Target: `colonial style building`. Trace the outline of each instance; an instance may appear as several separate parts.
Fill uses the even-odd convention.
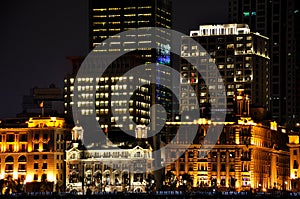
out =
[[[300,161],[300,151],[299,134],[297,133],[293,133],[289,135],[289,143],[288,145],[290,149],[290,169],[291,185],[291,189],[294,191],[299,191],[300,189],[300,179],[299,177],[300,169],[299,165]]]
[[[140,139],[136,142],[125,145],[123,144],[119,144],[114,146],[110,145],[109,149],[89,150],[86,149],[83,143],[83,131],[82,127],[75,126],[72,131],[72,141],[66,152],[66,192],[100,192],[105,191],[109,192],[114,191],[126,191],[143,192],[150,188],[154,181],[149,181],[149,179],[153,179],[151,172],[152,164],[152,149],[150,145]],[[142,136],[142,131],[138,131],[137,136],[138,137]]]
[[[178,147],[166,152],[165,161],[166,166],[165,171],[167,174],[170,170],[178,179],[177,185],[184,185],[184,180],[186,183],[186,176],[189,176],[191,186],[195,188],[217,187],[221,189],[226,189],[230,188],[238,190],[251,190],[249,189],[264,191],[271,189],[285,190],[290,189],[290,173],[289,164],[290,154],[286,144],[288,141],[288,135],[284,129],[280,129],[275,122],[261,123],[255,123],[249,115],[248,105],[250,99],[246,97],[239,105],[238,100],[234,103],[242,107],[242,112],[237,111],[237,120],[234,122],[223,122],[224,127],[217,143],[208,143],[203,141],[204,136],[207,136],[208,129],[222,124],[215,122],[204,119],[200,119],[192,124],[199,126],[198,134],[194,140],[193,144],[189,146],[188,150],[178,159],[173,158],[178,152]],[[172,131],[179,125],[188,125],[187,123],[179,122],[169,122],[168,124]],[[204,150],[205,146],[209,146],[213,149],[208,153]],[[242,96],[236,96],[239,100]]]
[[[26,186],[27,191],[40,191],[40,186],[36,186],[40,181],[48,182],[47,191],[54,191],[56,185],[62,188],[65,180],[64,176],[65,166],[64,161],[65,141],[68,136],[68,130],[64,128],[64,119],[53,117],[46,117],[44,118],[41,117],[37,118],[31,118],[29,119],[27,128],[0,128],[0,161],[1,159],[0,176],[1,179],[10,179],[15,180],[19,183]],[[37,184],[34,187],[33,184]]]

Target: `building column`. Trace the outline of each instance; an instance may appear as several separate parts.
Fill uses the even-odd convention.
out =
[[[229,187],[229,180],[230,178],[229,173],[230,169],[229,158],[229,152],[230,151],[226,150],[226,175],[225,182],[226,180],[225,185],[227,187]]]
[[[220,152],[218,149],[217,154],[217,184],[220,184],[221,179],[220,175],[221,165],[220,156]]]

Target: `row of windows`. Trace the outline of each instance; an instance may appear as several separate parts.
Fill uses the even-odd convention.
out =
[[[6,163],[11,162],[13,163],[14,162],[14,158],[11,156],[9,156],[5,158],[5,161]],[[22,157],[21,155],[18,159],[18,162],[27,162],[27,161],[26,157],[22,155]],[[1,163],[1,159],[0,161]]]
[[[0,135],[0,142],[6,142],[4,141],[9,142],[14,142],[18,139],[16,139],[16,134],[6,134],[6,139],[3,139],[3,136]],[[28,138],[26,134],[23,134],[19,135],[19,141],[22,142],[27,142],[27,138]]]
[[[48,167],[47,163],[42,163],[42,169],[47,169]],[[35,169],[39,169],[39,163],[34,163],[33,169],[34,168]]]
[[[19,135],[19,139],[17,139],[16,134],[6,134],[6,139],[3,139],[3,136],[0,136],[0,142],[18,142],[16,141],[23,142],[28,142],[28,136],[27,134],[23,134]],[[49,134],[45,133],[42,134],[38,133],[34,133],[33,136],[34,140],[39,140],[41,137],[44,141],[45,140],[49,139]],[[62,136],[58,134],[57,135],[57,139],[58,141],[61,137],[63,140],[63,136]]]
[[[113,7],[115,8],[94,8],[93,11],[96,12],[112,11],[117,11],[122,9],[123,8],[118,7]],[[141,6],[139,7],[133,6],[131,7],[124,7],[123,9],[125,10],[129,10],[142,9],[150,9],[153,7],[151,6]]]
[[[14,168],[14,164],[6,164],[5,167],[5,173],[12,173],[14,169],[13,166]],[[18,172],[26,172],[26,164],[19,164],[18,167]]]

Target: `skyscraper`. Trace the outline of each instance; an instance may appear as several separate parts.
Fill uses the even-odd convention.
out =
[[[295,73],[296,66],[295,25],[295,15],[298,12],[295,8],[296,0],[271,0],[273,1],[265,0],[229,0],[229,20],[233,23],[245,23],[249,25],[252,31],[258,32],[270,38],[269,47],[270,45],[270,113],[272,117],[281,123],[289,122],[296,117],[296,71]]]
[[[188,84],[192,85],[198,97],[200,106],[204,108],[209,108],[209,104],[214,103],[221,103],[224,96],[227,98],[227,115],[238,114],[239,111],[234,109],[235,105],[234,96],[238,95],[239,92],[242,91],[251,98],[251,105],[269,110],[269,61],[268,38],[259,34],[250,32],[248,25],[244,24],[226,24],[222,25],[201,25],[198,30],[194,30],[190,32],[190,37],[182,38],[181,47],[183,60],[181,58],[180,71],[182,76],[181,83],[181,111],[190,110],[195,109],[196,102],[191,100],[193,98],[192,93],[186,93]],[[184,58],[192,58],[201,56],[199,68],[200,75],[197,71],[196,67],[187,62]],[[216,80],[215,74],[209,72],[210,63],[215,63],[223,79]],[[191,37],[200,43],[210,56],[209,60],[206,56],[206,53],[197,48],[197,46],[193,46],[188,42]],[[221,88],[216,88],[214,81],[224,81],[225,93],[221,93]],[[219,95],[212,99],[210,97],[209,90],[214,89],[220,90]],[[202,117],[210,114],[209,111],[202,110]],[[205,75],[210,82],[205,82],[202,75]],[[244,114],[246,107],[241,109],[241,114]],[[249,115],[251,113],[245,113]]]
[[[144,86],[138,88],[130,102],[130,113],[133,118],[121,118],[112,116],[111,110],[116,108],[121,102],[115,102],[110,99],[118,92],[126,92],[125,84],[121,89],[115,85],[122,75],[136,66],[143,64],[156,63],[170,65],[170,57],[168,47],[170,40],[169,35],[163,33],[163,38],[161,43],[156,42],[158,46],[165,46],[166,50],[165,52],[154,49],[143,47],[143,43],[149,42],[149,35],[141,34],[134,35],[139,38],[139,49],[120,57],[110,65],[102,76],[97,79],[98,83],[96,87],[96,118],[102,127],[109,131],[111,128],[118,127],[117,122],[123,122],[130,119],[139,124],[147,124],[150,122],[149,109],[152,104],[162,104],[166,110],[169,118],[171,118],[171,93],[166,89],[159,86],[159,81],[161,77],[159,67],[156,71],[157,83],[153,85],[146,81]],[[89,14],[90,24],[89,28],[90,34],[90,47],[95,52],[99,51],[93,48],[110,37],[113,39],[114,35],[124,31],[142,27],[156,27],[171,28],[171,0],[130,0],[126,1],[110,0],[89,0]],[[73,74],[65,79],[66,114],[71,115],[72,100],[71,100],[74,87],[75,76],[79,67],[75,67]],[[116,42],[107,44],[111,52],[119,52],[122,47],[131,51],[131,44],[137,41],[129,36],[129,41]],[[78,102],[76,106],[82,109],[81,113],[90,115],[94,113],[88,108],[90,99],[88,97]],[[94,88],[90,87],[87,89],[81,89],[82,94],[86,95]],[[72,59],[73,64],[78,65],[78,59]],[[91,81],[87,77],[84,81]],[[125,112],[119,109],[116,111]],[[134,93],[128,93],[129,96]],[[128,128],[134,129],[132,126]]]
[[[101,42],[106,39],[110,36],[114,35],[123,31],[141,27],[158,27],[171,28],[172,25],[171,20],[171,0],[129,0],[125,1],[113,0],[90,0],[89,6],[90,28],[90,45],[91,49]]]

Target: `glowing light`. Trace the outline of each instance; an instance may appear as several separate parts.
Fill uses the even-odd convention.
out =
[[[238,120],[238,124],[245,125],[253,125],[253,126],[257,124],[250,118],[252,117],[242,117]]]
[[[299,144],[299,136],[297,135],[289,135],[289,143],[292,144]]]
[[[28,152],[32,152],[32,145],[28,145]]]
[[[13,179],[18,179],[18,172],[13,172]]]
[[[3,171],[1,174],[1,179],[5,179],[4,178],[5,175]]]
[[[65,122],[63,118],[52,117],[49,117],[45,118],[30,118],[28,122],[28,127],[30,128],[34,128],[38,126],[39,127],[63,127]]]
[[[277,128],[277,124],[275,120],[274,122],[270,122],[270,126],[271,130],[275,130],[276,132]]]
[[[29,174],[27,174],[26,177],[25,181],[28,182],[32,182],[33,180],[33,174],[31,173]]]
[[[52,173],[47,173],[47,180],[51,182],[56,182],[56,179]]]
[[[250,16],[250,12],[245,12],[243,13],[245,17]]]

